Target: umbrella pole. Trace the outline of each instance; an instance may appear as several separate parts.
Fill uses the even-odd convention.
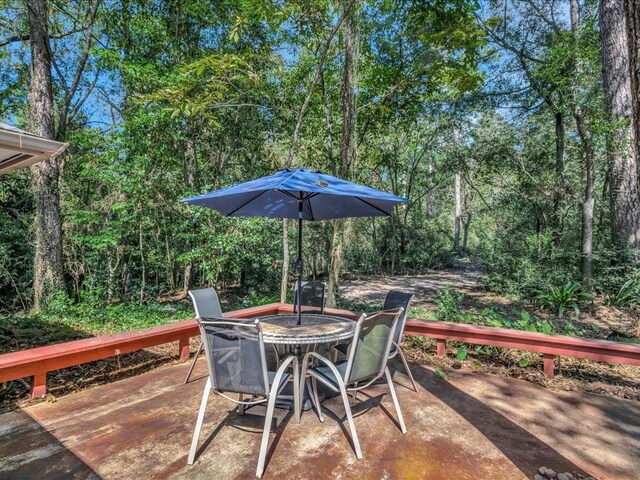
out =
[[[298,203],[299,207],[298,226],[298,252],[296,264],[297,291],[296,299],[298,316],[297,321],[297,325],[301,325],[301,313],[302,302],[301,298],[302,294],[301,288],[302,288],[303,263],[302,254],[302,223],[303,207],[302,200],[299,200]]]

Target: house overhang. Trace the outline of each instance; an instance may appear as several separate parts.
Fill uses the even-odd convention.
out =
[[[26,167],[42,161],[61,153],[66,149],[67,144],[43,138],[22,130],[0,123],[0,174],[5,174],[17,169]]]

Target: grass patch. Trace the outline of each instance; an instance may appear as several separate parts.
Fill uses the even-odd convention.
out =
[[[70,302],[54,300],[44,310],[17,313],[6,315],[0,319],[0,354],[19,350],[91,337],[150,327],[184,319],[193,318],[193,311],[190,302],[168,305],[152,304],[140,306],[136,303],[124,303],[111,305],[82,303],[74,304]]]

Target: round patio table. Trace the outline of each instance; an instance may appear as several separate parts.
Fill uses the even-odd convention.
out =
[[[279,345],[317,345],[342,341],[352,337],[356,326],[356,322],[342,317],[319,314],[307,314],[303,313],[301,325],[297,325],[297,314],[285,315],[275,315],[260,317],[260,322],[262,326],[264,342]]]
[[[320,314],[308,314],[302,313],[301,325],[297,325],[298,314],[275,315],[260,317],[260,322],[262,326],[263,338],[264,343],[273,344],[278,353],[278,346],[285,347],[285,351],[295,353],[298,358],[306,351],[315,351],[319,345],[340,342],[352,338],[356,327],[356,322],[342,317]],[[291,389],[286,387],[275,404],[281,408],[293,408],[293,399]],[[302,409],[307,410],[313,407],[309,393],[309,386],[307,381],[307,387],[302,403]],[[319,388],[319,401],[323,401],[329,392],[323,388]],[[304,345],[307,349],[301,349]],[[306,380],[300,378],[301,382]]]

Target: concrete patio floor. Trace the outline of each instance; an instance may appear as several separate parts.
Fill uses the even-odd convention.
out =
[[[358,461],[353,453],[339,397],[325,401],[326,424],[320,424],[312,411],[305,412],[299,425],[286,410],[276,411],[282,421],[272,429],[265,478],[310,479],[532,479],[540,466],[612,480],[640,479],[640,403],[575,392],[558,393],[518,380],[489,375],[451,371],[444,381],[423,365],[412,364],[420,392],[413,392],[402,369],[393,375],[409,433],[402,435],[395,421],[395,411],[385,385],[372,387],[353,410],[365,459]],[[263,417],[255,415],[238,416],[226,400],[211,396],[203,430],[200,452],[193,467],[185,464],[204,381],[206,364],[201,360],[190,384],[182,385],[188,364],[172,365],[138,376],[9,413],[0,416],[0,479],[96,478],[109,479],[254,478]]]

